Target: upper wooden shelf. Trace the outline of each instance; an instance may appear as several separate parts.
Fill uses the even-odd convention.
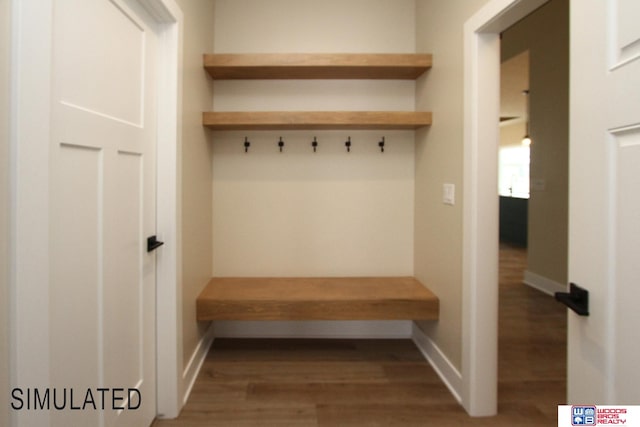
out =
[[[412,80],[416,79],[432,66],[432,55],[428,54],[205,54],[203,59],[205,68],[212,78],[217,79],[405,79]]]
[[[213,130],[340,130],[344,129],[365,130],[413,130],[430,125],[432,116],[430,112],[367,111],[329,111],[325,112],[291,111],[284,112],[203,112],[203,125]]]

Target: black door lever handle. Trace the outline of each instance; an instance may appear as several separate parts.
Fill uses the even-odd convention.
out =
[[[555,292],[555,299],[568,307],[581,316],[589,316],[589,298],[588,291],[580,287],[573,283],[570,283],[570,293],[562,292]]]
[[[147,238],[147,252],[150,252],[156,249],[164,244],[164,242],[160,241],[157,240],[157,237],[158,236],[154,235]]]

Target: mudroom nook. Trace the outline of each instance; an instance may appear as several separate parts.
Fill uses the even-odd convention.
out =
[[[239,262],[231,256],[226,258],[229,262],[213,262],[220,275],[211,280],[197,300],[197,319],[202,320],[437,320],[439,307],[437,297],[415,278],[389,275],[409,272],[407,268],[400,269],[391,262],[377,276],[369,275],[367,264],[372,262],[365,238],[395,224],[381,224],[385,217],[374,213],[384,210],[387,200],[382,199],[387,192],[392,202],[394,189],[381,187],[379,182],[400,180],[404,192],[413,185],[412,177],[403,172],[395,177],[385,163],[411,162],[411,130],[431,125],[431,113],[418,111],[208,111],[203,113],[203,125],[214,131],[251,132],[252,137],[217,132],[213,134],[214,154],[214,187],[216,183],[216,147],[224,144],[228,150],[218,155],[236,164],[233,171],[241,171],[253,162],[277,162],[283,189],[271,200],[276,206],[271,213],[280,216],[292,215],[289,209],[275,203],[280,198],[298,198],[301,204],[314,205],[314,211],[293,219],[281,233],[292,233],[286,229],[297,224],[309,226],[309,232],[290,234],[287,239],[274,234],[270,240],[264,237],[265,230],[233,220],[239,217],[235,214],[219,228],[232,231],[225,235],[229,239],[240,234],[250,234],[246,227],[252,227],[257,240],[264,241],[262,251],[248,254],[255,245],[248,242],[248,249],[236,252],[236,257],[247,257],[258,263],[271,253],[271,240],[274,248],[298,246],[296,250],[327,264],[327,270],[315,266],[311,260],[307,264],[313,275],[307,278],[290,277],[296,268],[286,265],[294,252],[275,262],[281,264],[279,269],[244,271],[236,264],[235,273],[241,277],[230,277],[225,265]],[[303,80],[298,88],[302,97],[309,81],[313,93],[317,81],[340,80],[337,85],[327,84],[328,91],[342,91],[346,85],[365,82],[372,90],[389,91],[389,86],[375,87],[376,80],[415,81],[431,67],[432,56],[425,54],[204,54],[204,68],[213,80],[239,85],[248,80],[265,80],[254,96],[268,98],[273,85],[283,80]],[[368,193],[373,188],[381,195],[370,198],[368,212],[354,206],[361,214],[370,216],[368,230],[362,224],[366,219],[320,215],[315,212],[326,212],[335,202],[330,193],[347,195],[342,188],[355,184]],[[333,242],[341,243],[331,250],[332,239],[323,240],[313,233],[329,234],[351,222],[351,227],[361,228],[360,233],[347,241],[335,233]],[[267,141],[257,147],[250,142],[264,135],[258,131],[276,131],[286,132],[273,140],[277,142],[267,154]],[[260,186],[273,170],[263,169],[260,176],[247,173],[244,179],[248,185]],[[383,254],[399,244],[390,229],[377,251]],[[326,137],[323,131],[361,131],[344,137],[344,147],[340,148],[339,137]],[[268,228],[274,225],[263,211],[253,210],[254,220]],[[392,134],[374,138],[366,134],[372,130],[405,132],[398,137]],[[349,251],[359,251],[360,267],[350,269]],[[393,203],[399,211],[410,209],[413,201],[407,197],[399,204]],[[310,186],[306,198],[300,198],[297,180]],[[338,164],[335,157],[356,157],[355,162]],[[223,176],[222,188],[229,182],[239,180],[239,175]],[[411,233],[412,223],[399,224],[405,234]],[[294,163],[315,162],[297,171]],[[236,96],[238,85],[227,92],[232,99]],[[335,253],[332,257],[323,256],[323,251]],[[394,212],[389,212],[386,218],[393,220]],[[218,204],[214,188],[214,209]],[[397,149],[397,144],[404,144],[402,152]],[[355,202],[347,201],[346,211]],[[216,86],[221,89],[224,102],[224,86]],[[373,159],[375,168],[367,164]],[[338,272],[335,265],[344,265]],[[294,274],[305,273],[302,268]],[[324,203],[317,200],[324,195]],[[285,131],[298,131],[291,135]],[[248,196],[245,203],[252,204]]]

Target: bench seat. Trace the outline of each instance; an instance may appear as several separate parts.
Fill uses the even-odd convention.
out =
[[[348,278],[212,278],[197,299],[197,319],[201,321],[224,320],[434,320],[439,318],[439,300],[431,291],[413,277],[350,277]]]

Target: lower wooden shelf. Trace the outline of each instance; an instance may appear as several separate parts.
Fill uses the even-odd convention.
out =
[[[213,130],[339,130],[343,129],[366,130],[386,129],[391,130],[412,130],[431,125],[432,117],[431,112],[383,111],[282,111],[278,112],[203,112],[203,125]]]
[[[213,278],[197,298],[197,319],[201,321],[222,320],[436,320],[439,315],[439,300],[430,290],[413,277],[362,277],[358,278]]]

